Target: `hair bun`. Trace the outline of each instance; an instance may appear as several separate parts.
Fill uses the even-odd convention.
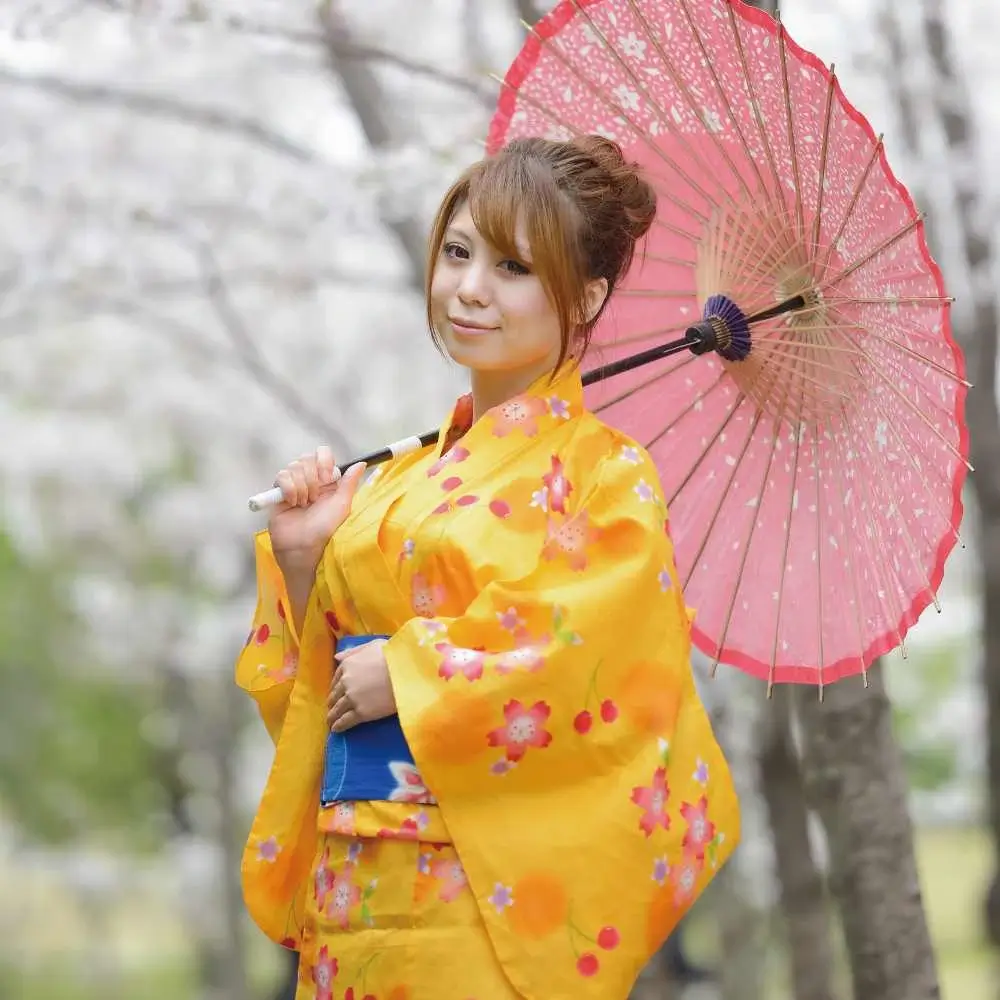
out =
[[[655,217],[657,206],[656,192],[644,177],[639,163],[626,161],[623,151],[618,143],[599,135],[586,135],[574,139],[572,144],[588,155],[608,176],[609,186],[620,203],[627,219],[629,232],[633,240],[638,240],[648,232]]]

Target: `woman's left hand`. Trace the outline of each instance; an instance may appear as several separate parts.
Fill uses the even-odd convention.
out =
[[[366,644],[335,654],[335,672],[328,701],[329,709],[327,720],[333,732],[344,732],[363,722],[370,722],[396,714],[396,705],[387,665],[382,648],[385,640],[374,640]]]

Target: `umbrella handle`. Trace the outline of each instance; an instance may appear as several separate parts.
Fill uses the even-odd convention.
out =
[[[370,467],[401,456],[412,453],[437,441],[440,432],[436,430],[417,436],[407,437],[351,462],[336,466],[336,474],[341,475],[353,465],[362,462]],[[250,510],[256,512],[281,503],[283,499],[282,490],[276,486],[249,498],[248,505]]]

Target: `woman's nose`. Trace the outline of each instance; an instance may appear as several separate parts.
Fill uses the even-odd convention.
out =
[[[489,301],[488,283],[482,267],[472,264],[465,269],[458,287],[458,297],[464,303],[469,304],[486,305]]]

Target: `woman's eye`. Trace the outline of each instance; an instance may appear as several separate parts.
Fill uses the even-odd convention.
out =
[[[446,243],[443,248],[445,256],[455,259],[467,259],[469,255],[467,249],[460,244],[454,243]]]
[[[529,269],[517,261],[513,260],[505,260],[501,262],[500,267],[511,274],[524,275],[530,274]]]

